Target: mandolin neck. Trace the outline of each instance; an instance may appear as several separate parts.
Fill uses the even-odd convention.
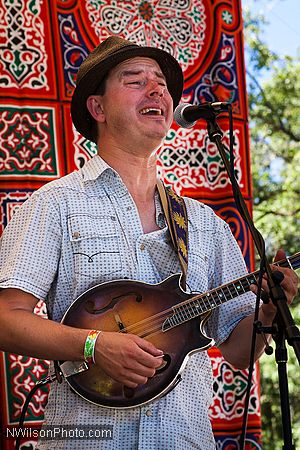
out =
[[[164,331],[179,325],[184,322],[188,321],[201,315],[207,313],[232,299],[237,297],[242,294],[250,291],[250,286],[257,283],[259,271],[255,271],[229,283],[221,286],[203,294],[195,295],[190,299],[178,304],[172,308],[174,313],[168,318],[164,322],[162,329]],[[273,264],[282,267],[288,267],[294,270],[300,267],[300,251],[294,255],[277,262]]]

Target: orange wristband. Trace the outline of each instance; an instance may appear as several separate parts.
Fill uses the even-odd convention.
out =
[[[95,347],[97,339],[101,331],[97,330],[90,330],[88,334],[85,342],[84,351],[84,360],[89,364],[95,364],[94,354],[95,352]]]

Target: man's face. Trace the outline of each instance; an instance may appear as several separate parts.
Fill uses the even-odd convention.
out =
[[[109,133],[116,139],[124,142],[128,139],[133,143],[146,144],[157,147],[161,144],[169,129],[173,120],[173,103],[172,98],[168,90],[165,78],[157,62],[153,59],[142,57],[137,57],[125,61],[116,66],[110,73],[107,79],[105,93],[100,100],[105,118],[104,127],[104,132]]]

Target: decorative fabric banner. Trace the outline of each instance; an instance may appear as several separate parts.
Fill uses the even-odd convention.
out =
[[[185,76],[185,87],[183,101],[193,103],[208,101],[226,101],[232,104],[234,115],[234,147],[236,175],[244,197],[251,209],[251,191],[242,32],[241,7],[239,0],[154,0],[150,1],[134,0],[0,0],[0,182],[0,227],[4,228],[17,207],[42,185],[82,166],[96,151],[96,146],[79,135],[72,125],[70,114],[70,102],[78,67],[90,50],[109,35],[116,34],[143,44],[160,47],[174,55],[183,67]],[[183,129],[174,124],[167,137],[165,145],[159,150],[158,171],[164,180],[175,192],[204,201],[229,223],[240,246],[249,268],[253,270],[253,250],[248,230],[237,212],[232,195],[231,186],[216,146],[209,141],[205,122],[200,119],[193,128]],[[247,371],[237,371],[224,361],[215,348],[210,353],[214,376],[214,402],[211,408],[211,416],[218,450],[237,449],[245,398]],[[19,420],[22,404],[35,382],[46,375],[49,362],[3,353],[0,359],[0,378],[1,426],[13,428]],[[261,449],[261,442],[258,374],[256,370],[251,390],[246,449]],[[37,391],[29,408],[26,422],[26,426],[40,426],[47,397],[48,387]],[[218,121],[224,135],[223,142],[229,147],[228,119],[223,114]],[[5,450],[14,448],[13,441],[2,436],[1,448]],[[28,437],[21,448],[34,448],[35,439]],[[39,303],[36,312],[45,315],[44,305]]]

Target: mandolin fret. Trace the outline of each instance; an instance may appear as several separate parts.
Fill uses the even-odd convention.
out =
[[[225,285],[223,289],[226,289],[226,296],[229,298],[227,299],[233,298],[233,294],[232,296],[231,291],[228,285]]]
[[[228,285],[227,288],[230,294],[231,298],[235,298],[236,295],[236,291],[233,285],[231,284],[232,285]]]
[[[210,293],[206,293],[208,294],[204,296],[203,301],[205,304],[205,310],[206,312],[211,309],[215,308],[219,299],[217,293],[213,291]]]
[[[245,293],[250,291],[250,286],[257,283],[257,278],[259,271],[256,271],[241,278],[205,293],[194,296],[190,299],[172,308],[173,314],[164,322],[163,331],[173,327],[209,312],[226,302],[235,298]],[[296,269],[300,267],[300,255],[299,253],[276,263],[276,265]]]
[[[173,316],[177,323],[178,324],[183,323],[185,320],[183,313],[181,310],[181,307],[176,308],[177,312],[176,310],[176,315]]]
[[[173,327],[209,312],[224,303],[240,295],[249,291],[251,284],[256,283],[256,278],[253,273],[240,279],[203,294],[197,295],[190,300],[182,304],[173,307],[173,314],[168,318],[164,324],[164,330]]]

